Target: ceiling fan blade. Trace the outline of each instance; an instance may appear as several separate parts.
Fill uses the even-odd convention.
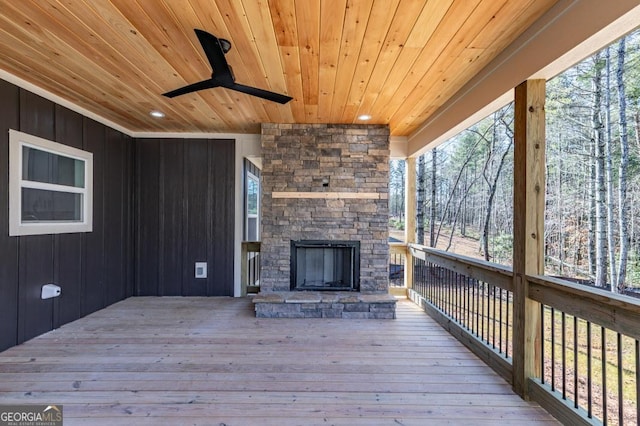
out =
[[[165,96],[171,98],[185,94],[205,89],[207,89],[221,86],[220,83],[213,79],[206,80],[191,84],[183,87],[163,94]]]
[[[240,84],[235,83],[231,85],[224,85],[224,87],[254,96],[262,98],[267,100],[276,102],[281,104],[285,104],[294,98],[281,94],[253,87],[247,86]]]
[[[197,91],[217,87],[224,87],[267,100],[276,102],[281,104],[285,104],[293,99],[292,97],[269,91],[235,83],[235,78],[231,68],[226,61],[225,54],[231,47],[230,42],[224,39],[220,39],[213,35],[205,31],[198,29],[194,29],[200,43],[206,55],[212,69],[212,78],[196,83],[168,92],[162,95],[170,98]]]
[[[221,82],[233,82],[234,80],[232,72],[226,60],[224,50],[219,39],[213,35],[205,31],[198,29],[194,29],[197,36],[211,66],[213,75]]]

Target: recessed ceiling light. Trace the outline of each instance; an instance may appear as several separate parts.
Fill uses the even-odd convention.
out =
[[[363,115],[358,116],[358,119],[364,121],[370,120],[372,117],[372,116],[367,114],[363,114]]]
[[[150,115],[156,118],[164,118],[165,116],[165,114],[164,113],[160,111],[155,110],[150,112]]]

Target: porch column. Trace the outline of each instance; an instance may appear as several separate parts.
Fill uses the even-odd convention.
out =
[[[527,379],[540,376],[540,313],[539,304],[528,298],[528,286],[526,275],[544,275],[544,224],[545,190],[545,80],[528,80],[515,87],[514,162],[514,221],[513,264],[514,288],[513,301],[514,305],[513,346],[513,390],[526,399],[528,392]]]
[[[412,243],[416,241],[416,157],[410,157],[406,159],[405,170],[406,170],[405,177],[406,181],[405,186],[405,240],[407,244]],[[412,288],[413,280],[413,259],[410,250],[407,250],[406,258],[405,273],[404,277],[406,289]]]

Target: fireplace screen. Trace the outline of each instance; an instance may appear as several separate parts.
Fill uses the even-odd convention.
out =
[[[291,290],[332,290],[355,291],[359,290],[359,259],[360,243],[356,241],[291,241]]]

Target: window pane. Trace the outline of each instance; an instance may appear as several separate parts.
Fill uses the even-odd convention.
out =
[[[52,191],[27,188],[22,188],[22,222],[41,222],[58,221],[79,222],[83,221],[82,210],[83,195],[81,194]]]
[[[84,161],[75,159],[26,146],[23,146],[23,160],[22,179],[31,181],[63,185],[77,187],[81,188],[85,186],[84,165]]]
[[[259,182],[250,176],[247,182],[247,214],[254,215],[258,215],[258,196]]]
[[[256,217],[252,217],[254,218],[248,218],[247,231],[247,240],[250,241],[257,241],[258,239],[258,222]]]

